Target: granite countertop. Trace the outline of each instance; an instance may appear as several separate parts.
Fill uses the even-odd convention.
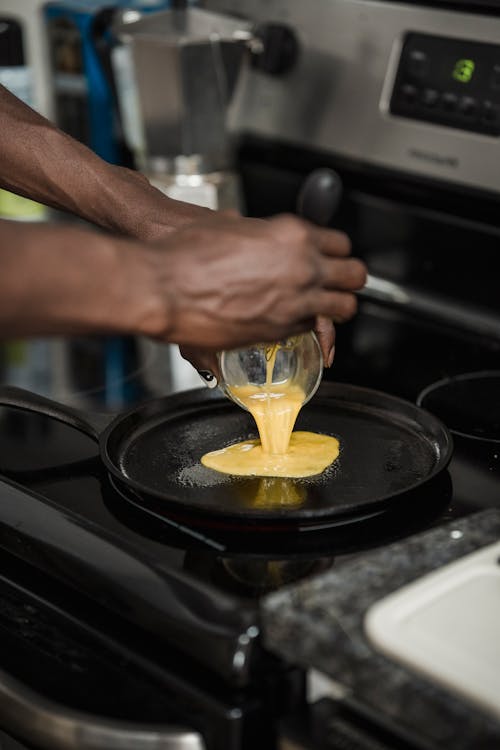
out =
[[[313,668],[329,676],[344,687],[357,699],[422,739],[426,746],[451,750],[498,750],[500,746],[500,720],[482,712],[469,702],[437,685],[377,651],[367,638],[364,629],[364,616],[369,607],[381,598],[424,575],[500,539],[500,510],[486,510],[408,538],[341,564],[318,576],[280,590],[266,597],[262,606],[263,631],[266,647],[295,664]]]

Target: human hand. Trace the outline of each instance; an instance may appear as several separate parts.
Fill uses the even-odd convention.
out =
[[[242,346],[259,341],[273,341],[313,328],[318,315],[337,321],[348,320],[356,311],[356,300],[353,292],[365,285],[366,269],[359,260],[348,258],[350,247],[349,239],[342,233],[313,226],[292,216],[280,216],[267,220],[220,217],[179,230],[158,247],[154,263],[155,296],[157,312],[145,324],[145,333],[178,343],[184,347],[200,347],[211,352]],[[323,320],[323,339],[332,342],[333,329],[328,330]]]
[[[188,361],[198,372],[202,380],[209,388],[213,388],[217,386],[221,380],[221,375],[217,353],[213,351],[198,347],[180,346],[180,352],[182,357]],[[331,319],[323,316],[317,316],[316,323],[314,329],[319,342],[323,357],[324,367],[329,367],[333,364],[334,353],[335,329]]]

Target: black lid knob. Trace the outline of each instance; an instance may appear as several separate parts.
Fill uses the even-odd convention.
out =
[[[299,54],[299,45],[297,37],[293,29],[283,24],[265,23],[257,26],[254,30],[254,37],[260,41],[262,46],[260,51],[254,54],[252,61],[252,67],[272,75],[281,75],[292,69],[295,64]]]

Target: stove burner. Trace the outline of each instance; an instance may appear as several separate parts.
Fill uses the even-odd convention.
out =
[[[320,573],[333,565],[334,557],[313,557],[257,558],[246,555],[238,556],[222,556],[200,551],[187,551],[184,560],[184,569],[196,575],[199,579],[208,581],[241,596],[259,596],[305,577]]]
[[[443,421],[454,435],[474,440],[500,444],[500,371],[484,371],[467,373],[441,380],[429,386],[420,393],[417,403]]]

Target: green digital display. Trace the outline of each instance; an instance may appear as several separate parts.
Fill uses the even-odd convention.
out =
[[[475,62],[471,59],[460,59],[455,62],[454,68],[452,73],[452,77],[457,81],[461,83],[469,83],[474,73],[475,67]]]

